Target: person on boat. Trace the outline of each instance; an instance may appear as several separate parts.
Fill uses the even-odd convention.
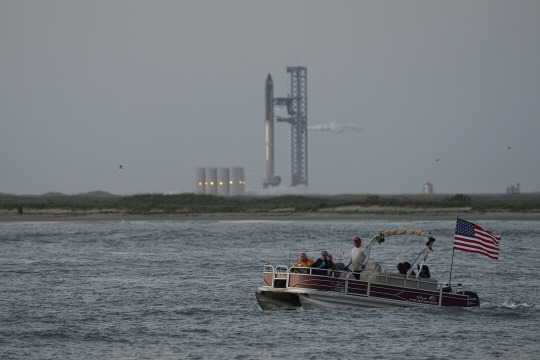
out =
[[[361,246],[362,241],[360,237],[353,238],[354,246],[351,251],[351,255],[350,256],[349,261],[346,266],[348,269],[354,272],[361,272],[365,268],[368,257],[366,256],[368,255],[365,248]]]
[[[406,275],[407,271],[404,264],[400,262],[397,266],[397,268],[400,274]]]
[[[430,278],[430,273],[429,269],[427,265],[422,265],[422,267],[420,270],[420,266],[419,263],[417,267],[419,270],[419,277],[422,278]]]
[[[412,267],[411,264],[408,262],[404,262],[404,265],[407,273],[411,268]],[[415,276],[416,275],[414,271],[414,269],[411,273],[411,275]]]
[[[397,266],[399,273],[404,275],[407,274],[407,273],[411,267],[411,264],[408,262],[402,262],[404,263],[399,263]],[[415,273],[416,272],[412,271],[411,275],[415,276]]]
[[[301,253],[300,256],[300,260],[292,266],[293,268],[292,272],[299,272],[306,273],[307,271],[308,270],[300,269],[294,269],[294,267],[310,267],[314,262],[313,260],[308,258],[306,254],[307,253]]]
[[[325,269],[332,269],[334,265],[333,261],[328,259],[328,252],[326,251],[322,251],[321,254],[321,258],[317,259],[317,261],[310,266],[315,269],[312,270],[312,274],[323,275],[327,275],[328,273],[329,272]]]

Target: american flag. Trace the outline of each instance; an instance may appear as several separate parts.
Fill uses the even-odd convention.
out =
[[[498,259],[499,251],[499,242],[502,237],[498,234],[494,234],[481,228],[481,227],[473,223],[464,220],[458,219],[456,223],[454,242],[454,249],[475,253],[479,253],[494,259]]]

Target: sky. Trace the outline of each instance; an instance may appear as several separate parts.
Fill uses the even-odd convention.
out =
[[[244,166],[248,193],[260,193],[265,176],[264,87],[267,74],[272,74],[276,98],[290,94],[290,78],[286,66],[307,66],[308,134],[308,190],[312,194],[420,194],[425,182],[432,182],[435,194],[505,193],[508,187],[520,183],[521,193],[540,192],[540,1],[188,1],[51,1],[0,0],[0,193],[35,194],[54,192],[73,194],[99,190],[119,195],[193,192],[193,168]],[[291,126],[286,123],[275,123],[275,174],[281,176],[285,190],[291,183]]]

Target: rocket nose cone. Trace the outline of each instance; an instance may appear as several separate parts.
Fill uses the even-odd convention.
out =
[[[270,74],[268,74],[266,80],[266,84],[268,85],[272,85],[273,81],[272,82],[272,78]]]

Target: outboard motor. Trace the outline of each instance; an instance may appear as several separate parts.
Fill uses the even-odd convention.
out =
[[[459,291],[458,294],[461,294],[468,295],[468,306],[480,306],[480,301],[478,296],[475,292],[469,291]]]

